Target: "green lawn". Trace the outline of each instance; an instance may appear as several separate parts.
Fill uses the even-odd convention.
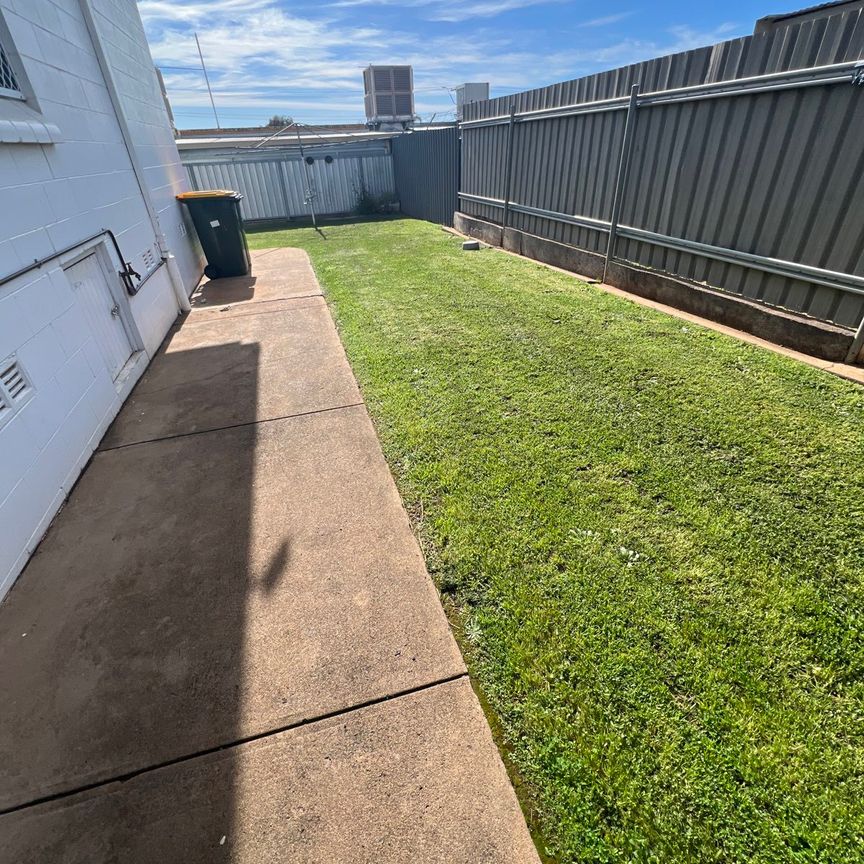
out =
[[[622,300],[572,278],[497,251],[463,252],[459,239],[426,222],[397,220],[327,227],[325,240],[307,228],[249,235],[252,247],[295,245],[309,250],[427,559],[490,715],[542,850],[558,861],[757,862],[862,862],[864,846],[864,389],[777,355]]]

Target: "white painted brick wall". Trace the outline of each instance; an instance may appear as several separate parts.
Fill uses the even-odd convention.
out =
[[[0,144],[0,276],[107,228],[114,231],[125,255],[139,272],[147,271],[142,258],[149,249],[158,256],[155,235],[78,0],[0,0],[0,9],[45,121],[57,125],[63,138],[56,144]],[[144,347],[124,383],[114,384],[66,276],[57,260],[0,288],[0,361],[14,352],[34,386],[34,396],[0,430],[0,524],[4,528],[0,550],[0,598],[8,590],[110,422],[177,315],[177,303],[164,266],[127,302]],[[145,174],[149,195],[159,213],[159,223],[191,292],[204,265],[193,232],[182,232],[184,213],[173,197],[187,186],[134,0],[92,0],[94,15]],[[6,101],[0,98],[0,120]]]

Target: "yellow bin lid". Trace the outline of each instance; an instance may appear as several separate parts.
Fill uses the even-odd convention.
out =
[[[176,199],[181,201],[193,199],[212,198],[233,197],[239,194],[235,191],[231,190],[203,190],[201,191],[189,191],[176,195]]]

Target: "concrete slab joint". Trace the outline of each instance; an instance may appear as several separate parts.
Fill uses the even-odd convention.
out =
[[[288,249],[255,253],[252,278],[207,283],[192,297],[192,311],[165,341],[28,567],[0,608],[0,690],[0,861],[154,862],[442,861],[537,862],[536,852],[411,529],[325,302],[305,253]]]

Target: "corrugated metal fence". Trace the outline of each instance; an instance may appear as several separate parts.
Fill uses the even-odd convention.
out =
[[[318,216],[354,213],[362,189],[375,198],[395,198],[395,186],[389,140],[304,148],[304,160],[298,148],[209,150],[184,151],[181,155],[193,189],[224,188],[239,190],[243,195],[241,210],[243,219],[250,222],[310,217],[310,201]]]
[[[458,129],[454,127],[449,129],[419,130],[393,139],[392,146],[395,180],[403,214],[452,227],[454,211],[458,210],[459,154],[460,142]]]
[[[855,65],[864,55],[864,12],[856,10],[540,89],[466,106],[462,134],[461,211],[479,218],[646,267],[851,328],[858,327],[864,316],[864,146],[864,70]]]

